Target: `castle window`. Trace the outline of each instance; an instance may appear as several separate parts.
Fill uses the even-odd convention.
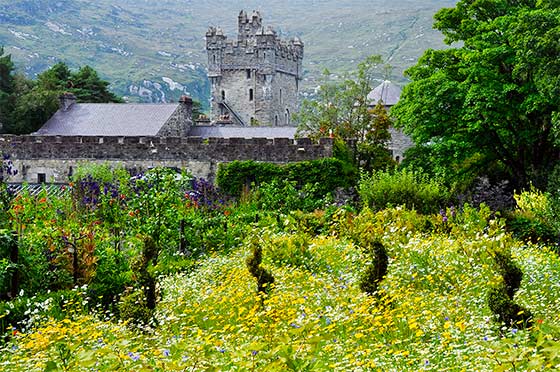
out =
[[[253,101],[254,97],[254,92],[252,88],[250,89],[249,90],[249,101]]]
[[[213,62],[215,65],[216,61],[216,55],[213,55]]]
[[[221,92],[221,96],[222,100],[225,100],[226,99],[226,95],[225,90],[222,90]]]
[[[247,79],[250,79],[251,77],[251,70],[249,69],[246,70]]]
[[[279,90],[279,96],[280,102],[282,105],[283,101],[282,89]]]
[[[273,125],[278,126],[278,117],[276,114],[275,119],[275,124]]]
[[[46,174],[44,173],[38,173],[37,176],[37,182],[40,183],[45,183],[46,181]]]
[[[290,123],[290,113],[289,109],[286,109],[285,117],[285,121],[286,125],[289,125]]]

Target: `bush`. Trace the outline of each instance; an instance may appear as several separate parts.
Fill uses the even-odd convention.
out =
[[[559,222],[559,212],[553,197],[547,193],[543,193],[533,187],[531,190],[522,192],[514,195],[517,206],[515,210],[508,215],[508,221],[507,226],[513,233],[515,237],[524,240],[528,240],[534,242],[539,242],[558,243],[560,229]]]
[[[449,203],[451,198],[450,191],[441,183],[433,179],[429,179],[426,175],[410,170],[404,169],[393,171],[379,171],[368,174],[362,174],[359,184],[359,194],[364,205],[376,210],[381,210],[387,208],[403,205],[410,209],[414,209],[421,213],[427,214],[436,213],[443,208]]]
[[[311,238],[306,233],[298,232],[300,233],[284,234],[274,237],[271,242],[267,242],[265,251],[268,259],[278,266],[286,266],[299,267],[307,269],[313,269],[313,257],[309,249]]]
[[[124,295],[119,303],[119,314],[121,319],[128,321],[134,325],[146,326],[153,320],[153,310],[148,307],[144,291],[142,289],[138,289]]]
[[[271,290],[271,286],[274,282],[274,278],[270,272],[265,269],[261,266],[262,262],[262,247],[259,241],[257,236],[252,236],[250,241],[251,251],[251,256],[247,257],[246,264],[248,270],[251,274],[257,281],[258,289],[258,293],[266,294]]]
[[[360,289],[369,295],[376,293],[379,284],[383,279],[387,273],[388,269],[388,256],[384,246],[380,241],[376,241],[370,246],[366,247],[367,252],[372,258],[372,263],[367,267],[360,280]]]
[[[508,326],[512,326],[523,328],[531,325],[531,320],[532,316],[530,312],[517,304],[513,300],[514,296],[521,284],[523,273],[519,267],[511,260],[511,255],[500,252],[495,252],[494,259],[503,282],[490,289],[487,300],[490,309],[498,318],[502,322]]]
[[[344,161],[332,158],[326,158],[317,160],[292,163],[281,165],[251,161],[236,161],[229,163],[220,164],[216,180],[217,185],[226,193],[235,197],[240,197],[244,190],[248,190],[252,185],[259,186],[264,183],[269,183],[273,181],[282,182],[295,182],[296,187],[300,189],[306,184],[318,185],[313,196],[316,198],[320,198],[333,191],[338,187],[351,187],[355,182],[355,172]]]

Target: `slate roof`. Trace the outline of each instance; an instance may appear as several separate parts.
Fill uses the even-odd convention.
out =
[[[381,98],[385,106],[393,106],[399,101],[401,92],[401,88],[394,84],[386,80],[376,87],[369,93],[367,97],[373,107]]]
[[[172,104],[115,104],[105,103],[95,104],[75,103],[66,111],[58,110],[36,134],[43,135],[54,135],[69,136],[73,135],[90,136],[155,136],[177,108],[180,103]]]
[[[225,138],[294,138],[297,128],[295,127],[264,127],[266,126],[258,127],[256,126],[252,127],[230,126],[193,126],[189,132],[189,136],[208,138],[214,137]]]

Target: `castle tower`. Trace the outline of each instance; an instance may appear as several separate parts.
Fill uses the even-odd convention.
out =
[[[208,74],[211,84],[212,116],[214,121],[227,118],[237,125],[267,125],[278,126],[291,125],[291,116],[298,108],[298,96],[299,84],[302,78],[303,42],[298,38],[286,41],[280,39],[272,28],[263,28],[261,13],[254,11],[249,16],[245,11],[241,11],[238,17],[238,34],[235,42],[227,38],[219,27],[210,27],[206,34],[206,47],[208,55]]]

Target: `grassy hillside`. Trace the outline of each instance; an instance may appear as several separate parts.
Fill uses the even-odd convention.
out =
[[[12,54],[20,70],[31,76],[62,60],[75,67],[89,64],[99,71],[104,78],[111,82],[114,91],[133,100],[156,101],[175,99],[187,92],[205,103],[210,93],[205,71],[206,57],[204,46],[204,35],[208,25],[221,25],[231,37],[235,35],[237,16],[240,9],[261,9],[266,25],[273,25],[282,37],[300,36],[305,43],[305,75],[304,90],[309,90],[317,85],[317,78],[325,67],[337,74],[352,69],[361,59],[370,54],[381,54],[395,66],[392,79],[403,82],[402,71],[414,63],[425,49],[442,47],[441,35],[431,29],[432,17],[438,8],[454,5],[454,0],[423,1],[401,0],[392,2],[361,0],[291,0],[263,5],[262,2],[244,0],[236,2],[212,0],[197,1],[187,0],[140,1],[124,0],[117,1],[101,0],[95,2],[62,0],[0,0],[0,45],[5,45],[7,52]]]

